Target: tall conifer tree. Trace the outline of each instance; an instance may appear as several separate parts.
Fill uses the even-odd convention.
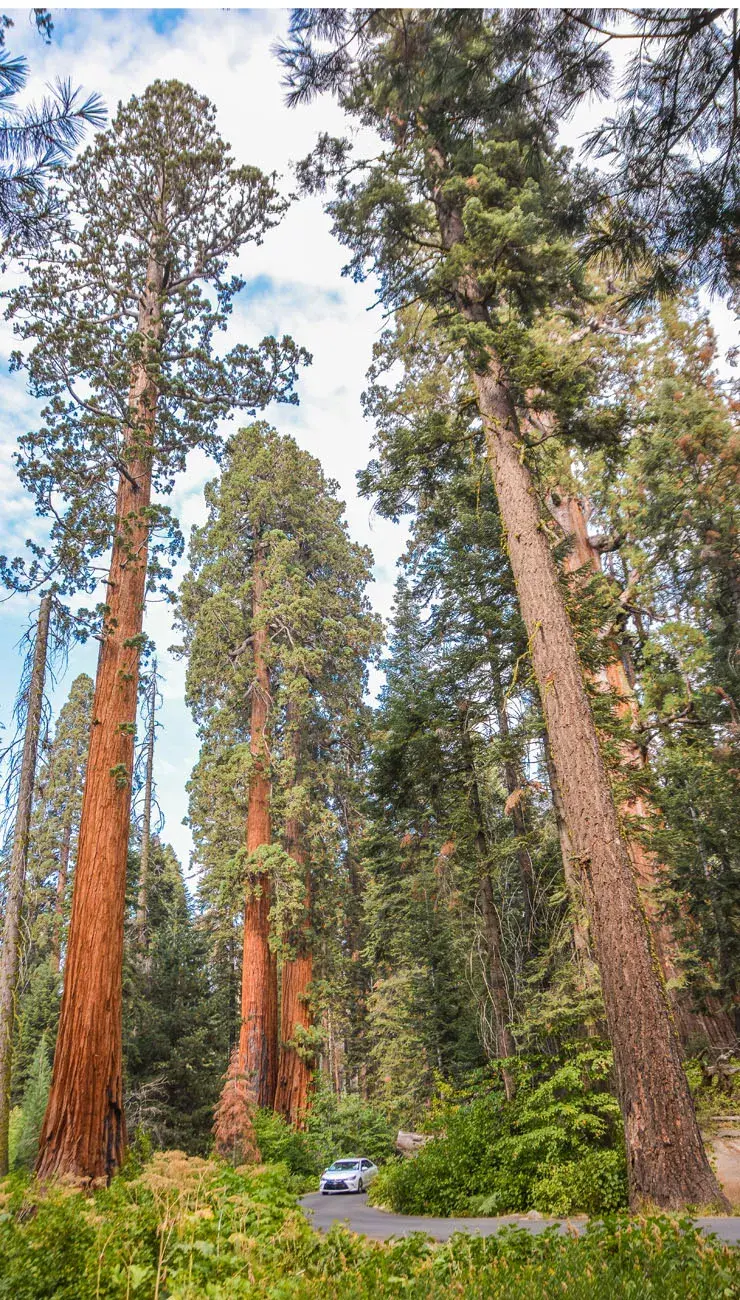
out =
[[[244,281],[226,276],[227,262],[250,242],[259,242],[284,209],[271,181],[251,167],[237,167],[215,128],[213,106],[179,82],[158,82],[120,109],[111,127],[76,161],[60,198],[62,217],[53,247],[44,262],[29,269],[28,281],[12,296],[10,314],[31,349],[16,361],[28,370],[32,391],[47,400],[42,427],[20,439],[19,474],[51,521],[49,547],[36,548],[31,563],[6,565],[5,576],[16,585],[35,583],[53,571],[67,589],[95,585],[94,559],[112,547],[102,625],[89,758],[80,830],[63,999],[51,1095],[40,1146],[39,1171],[93,1184],[109,1178],[124,1157],[125,1141],[121,1068],[121,977],[123,917],[139,657],[146,592],[162,580],[161,547],[178,550],[168,513],[152,494],[168,492],[190,449],[199,446],[215,452],[217,422],[234,407],[260,407],[274,398],[290,400],[296,365],[303,357],[290,340],[267,339],[255,350],[240,343],[224,357],[214,351],[214,333],[226,323],[231,302]],[[169,542],[151,544],[163,530]]]
[[[582,416],[588,375],[575,378],[568,358],[550,348],[532,327],[557,304],[558,312],[577,313],[586,296],[567,231],[575,226],[578,199],[553,142],[553,113],[561,105],[554,87],[547,108],[521,67],[527,52],[494,11],[309,11],[295,11],[292,42],[282,52],[293,103],[325,89],[335,90],[344,109],[381,135],[381,153],[363,165],[350,160],[348,143],[324,138],[300,171],[307,189],[322,188],[333,175],[338,195],[329,205],[338,237],[351,249],[354,275],[377,274],[382,301],[393,310],[416,298],[464,352],[485,434],[488,455],[570,838],[581,868],[597,950],[626,1138],[631,1199],[673,1206],[714,1201],[720,1194],[703,1147],[662,983],[654,968],[649,940],[582,674],[578,653],[533,480],[526,427],[539,411],[552,410],[566,438]]]
[[[8,1135],[13,1031],[21,942],[21,923],[25,889],[32,810],[45,684],[50,628],[54,598],[51,591],[41,597],[30,665],[25,706],[25,722],[4,920],[2,949],[0,953],[0,1177],[8,1172]]]
[[[363,592],[369,576],[369,553],[348,540],[334,483],[326,480],[316,460],[265,426],[255,424],[229,442],[223,477],[207,489],[209,519],[191,541],[191,569],[182,586],[180,612],[189,659],[187,693],[204,741],[228,781],[248,762],[246,850],[232,843],[232,864],[246,879],[241,1031],[234,1073],[250,1107],[275,1104],[296,1123],[307,1106],[311,1073],[311,938],[317,922],[316,891],[330,876],[330,859],[338,850],[338,797],[345,769],[352,770],[357,719],[361,713],[366,661],[379,633]],[[275,965],[277,951],[282,957],[283,987],[279,1052]],[[255,813],[260,837],[251,828]],[[255,720],[255,695],[261,704]]]
[[[36,934],[35,941],[39,955],[48,955],[54,972],[59,972],[69,916],[69,893],[75,861],[91,724],[94,683],[84,672],[75,678],[56,722],[53,735],[44,752],[37,782],[37,792],[31,830],[29,873],[38,889],[51,889],[54,900],[40,905],[39,911],[46,911],[45,918],[31,916],[32,928],[44,924],[44,934]]]

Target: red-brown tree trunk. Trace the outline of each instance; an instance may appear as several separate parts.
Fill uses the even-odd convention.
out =
[[[2,938],[3,942],[0,954],[0,1178],[8,1173],[8,1151],[13,1029],[21,944],[21,925],[36,767],[46,671],[48,639],[53,596],[48,592],[41,599],[36,632],[33,661],[29,685],[23,748]]]
[[[275,1099],[275,1110],[281,1113],[296,1128],[304,1128],[313,1082],[313,1055],[301,1034],[307,1034],[313,1028],[313,1017],[310,1004],[310,994],[313,975],[313,956],[310,937],[311,884],[309,870],[305,871],[305,895],[306,920],[295,938],[295,955],[284,962],[281,975],[281,1040]],[[303,854],[298,840],[293,833],[294,828],[289,823],[286,827],[286,849],[299,865],[303,865]]]
[[[248,1100],[255,1107],[272,1107],[276,1088],[278,1015],[276,958],[269,946],[272,887],[270,873],[252,870],[249,875],[245,910],[242,967],[241,1022],[238,1049],[239,1070],[246,1081]],[[270,676],[266,658],[268,632],[262,621],[265,551],[260,542],[255,553],[252,596],[254,676],[251,692],[250,750],[252,762],[249,790],[246,845],[249,854],[271,843],[271,796],[270,763],[267,730],[270,702]]]
[[[565,881],[571,903],[573,953],[578,969],[581,983],[585,989],[591,989],[598,983],[598,972],[591,948],[588,921],[584,906],[582,883],[574,858],[573,847],[566,823],[563,805],[546,734],[543,738],[547,771],[558,833]]]
[[[585,686],[575,640],[560,587],[556,566],[543,527],[534,483],[528,468],[508,376],[495,351],[489,347],[485,358],[471,374],[484,427],[489,460],[535,675],[537,680],[566,821],[584,884],[584,893],[599,962],[606,1014],[614,1055],[617,1089],[625,1132],[631,1205],[650,1201],[667,1208],[723,1201],[704,1149],[662,981],[656,971],[632,864],[624,842]],[[429,160],[441,172],[435,199],[442,242],[448,250],[466,239],[461,213],[445,196],[445,159],[432,146]],[[477,326],[489,327],[488,312],[477,280],[463,272],[455,283],[455,302],[461,316]]]
[[[50,1095],[40,1139],[37,1172],[43,1178],[53,1177],[90,1186],[106,1184],[123,1160],[126,1143],[122,1077],[122,971],[125,892],[130,819],[139,662],[145,600],[152,473],[151,449],[154,441],[157,391],[146,356],[155,349],[161,330],[160,301],[164,270],[151,258],[140,308],[139,331],[145,341],[145,356],[133,367],[129,403],[132,424],[124,431],[126,458],[118,484],[114,537],[96,679],[89,752],[82,807],[61,1011]]]
[[[666,867],[633,835],[627,835],[626,839],[657,956],[666,985],[677,1028],[684,1045],[697,1039],[708,1041],[713,1047],[728,1048],[736,1042],[731,1018],[718,1006],[706,1014],[692,1009],[690,997],[682,986],[678,947],[673,933],[663,914],[660,895],[665,883]],[[569,492],[550,493],[548,501],[550,510],[570,544],[564,567],[570,575],[581,575],[587,580],[592,573],[602,574],[601,555],[588,532],[588,511],[578,497]],[[614,712],[620,720],[626,720],[632,730],[638,725],[638,703],[615,637],[608,629],[605,641],[609,659],[593,676],[598,688],[612,696]],[[656,816],[643,794],[637,793],[623,799],[618,811],[627,824],[647,823]],[[620,743],[620,762],[624,769],[640,771],[647,766],[647,756],[631,735]]]

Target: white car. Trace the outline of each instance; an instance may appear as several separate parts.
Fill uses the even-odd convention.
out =
[[[372,1162],[365,1158],[347,1158],[334,1161],[322,1174],[320,1180],[320,1191],[324,1195],[334,1192],[363,1192],[378,1173],[378,1169]]]

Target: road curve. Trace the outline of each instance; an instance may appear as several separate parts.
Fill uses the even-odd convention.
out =
[[[300,1204],[315,1229],[326,1231],[335,1223],[343,1223],[353,1231],[377,1240],[401,1237],[420,1231],[439,1241],[447,1241],[456,1231],[486,1236],[496,1233],[503,1227],[519,1226],[535,1233],[543,1232],[548,1226],[556,1226],[560,1233],[582,1232],[587,1224],[584,1218],[561,1219],[520,1216],[441,1218],[392,1214],[368,1205],[367,1194],[344,1194],[323,1196],[319,1193],[311,1193],[300,1198]],[[713,1232],[724,1241],[736,1245],[740,1244],[740,1216],[698,1218],[693,1222],[704,1231]]]

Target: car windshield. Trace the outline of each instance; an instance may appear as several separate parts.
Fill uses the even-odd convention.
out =
[[[331,1165],[329,1170],[330,1172],[339,1171],[347,1171],[359,1168],[360,1162],[357,1160],[338,1160]]]

